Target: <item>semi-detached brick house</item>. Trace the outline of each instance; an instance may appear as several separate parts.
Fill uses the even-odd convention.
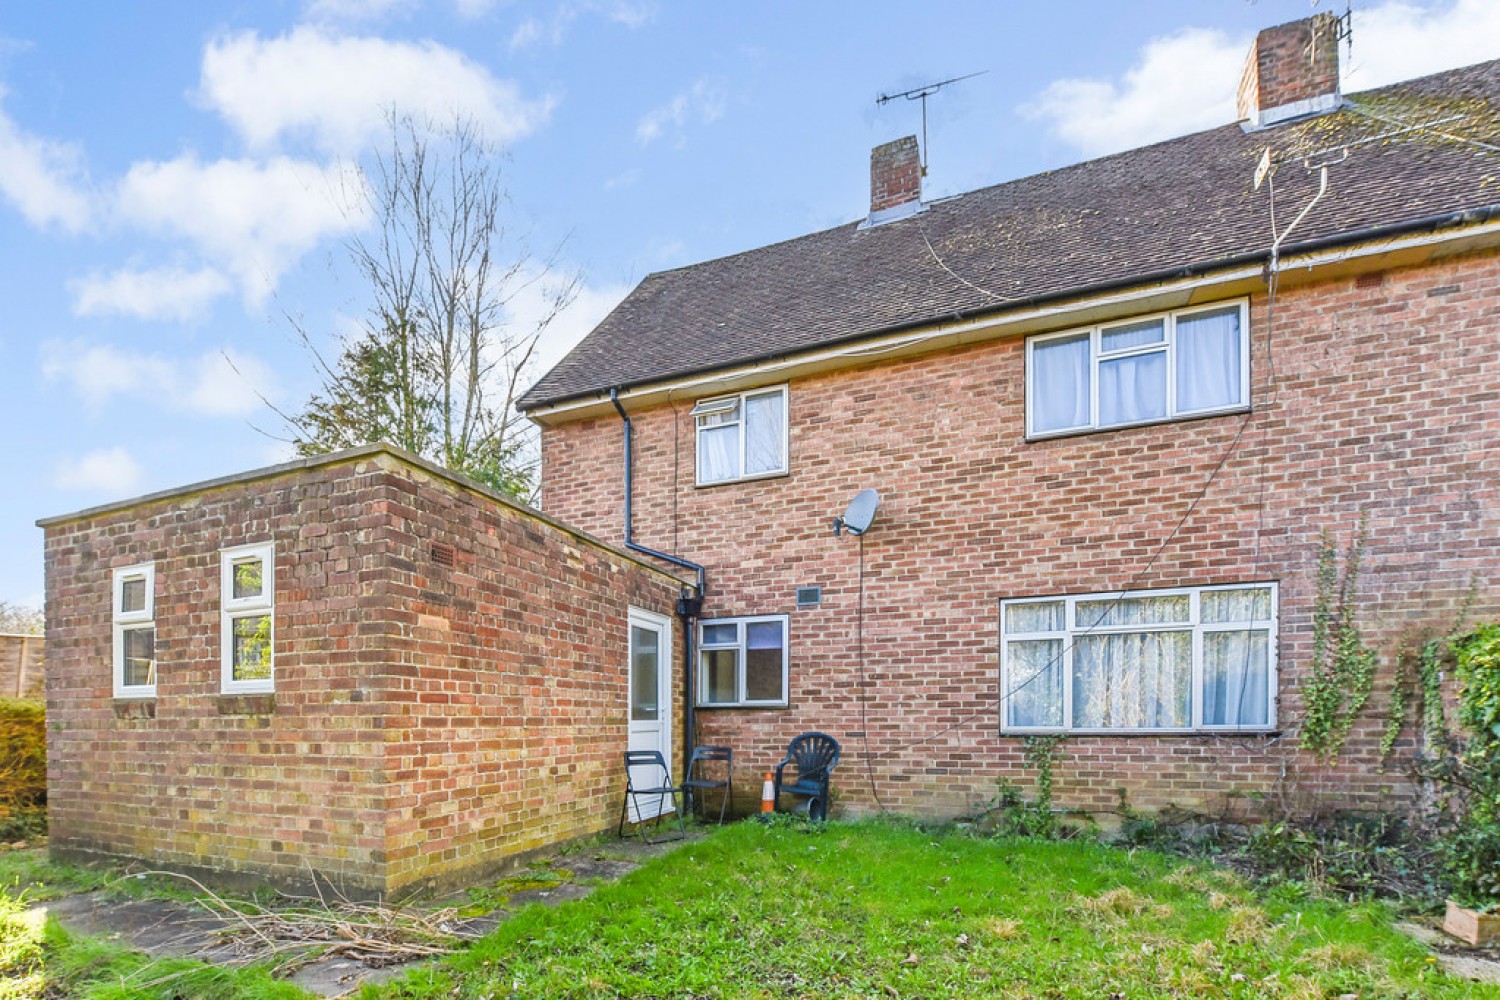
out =
[[[1446,630],[1476,579],[1475,616],[1500,612],[1500,61],[1345,98],[1338,93],[1334,19],[1325,15],[1262,32],[1243,75],[1239,123],[940,201],[923,202],[915,139],[874,150],[871,211],[864,221],[648,278],[521,403],[543,430],[543,515],[403,454],[377,446],[47,520],[49,780],[53,850],[296,879],[314,869],[357,891],[386,892],[451,879],[613,823],[626,746],[660,746],[677,766],[691,743],[728,743],[748,785],[800,731],[825,730],[846,747],[834,788],[846,806],[951,816],[1034,774],[1023,762],[1028,735],[1067,735],[1055,782],[1062,805],[1089,810],[1246,807],[1273,795],[1286,804],[1388,805],[1407,789],[1377,758],[1392,659],[1401,641]],[[1317,767],[1297,747],[1321,532],[1347,539],[1363,514],[1370,526],[1358,619],[1387,666],[1338,766]],[[870,531],[836,538],[830,522],[864,488],[883,499]]]
[[[826,730],[846,746],[835,787],[846,805],[952,816],[996,795],[998,781],[1029,785],[1025,737],[1066,734],[1055,778],[1059,803],[1079,809],[1254,809],[1267,797],[1292,806],[1390,806],[1406,791],[1399,767],[1382,768],[1378,748],[1397,649],[1422,634],[1443,634],[1477,579],[1476,616],[1500,613],[1500,61],[1345,97],[1338,90],[1336,19],[1322,15],[1261,32],[1241,81],[1241,122],[939,201],[922,202],[914,138],[873,151],[870,216],[862,222],[648,277],[521,401],[543,432],[543,509],[604,538],[621,538],[628,507],[634,542],[704,566],[709,584],[696,629],[693,740],[734,746],[752,779],[799,731]],[[1371,702],[1335,768],[1297,751],[1321,532],[1347,542],[1364,514],[1369,525],[1357,620],[1383,662]],[[862,489],[877,489],[883,503],[867,535],[836,537],[829,524]],[[633,464],[622,465],[622,433],[631,434]]]

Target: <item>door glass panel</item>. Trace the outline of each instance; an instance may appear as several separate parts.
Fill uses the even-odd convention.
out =
[[[659,678],[660,636],[656,630],[632,625],[631,634],[631,721],[655,721],[659,719]]]

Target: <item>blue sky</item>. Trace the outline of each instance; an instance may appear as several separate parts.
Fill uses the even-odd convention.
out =
[[[0,490],[0,601],[41,602],[41,517],[275,462],[290,454],[262,397],[295,408],[315,383],[287,316],[327,346],[361,314],[363,299],[341,249],[361,224],[346,200],[389,105],[443,117],[457,110],[476,119],[508,149],[507,177],[517,228],[585,276],[578,302],[549,332],[544,355],[554,361],[647,273],[749,248],[859,218],[867,211],[869,148],[921,127],[915,103],[875,104],[878,94],[982,70],[929,102],[929,196],[955,193],[1231,120],[1238,72],[1253,32],[1317,9],[1306,0],[1122,3],[671,3],[648,0],[321,0],[217,4],[0,3],[0,353],[0,396],[9,455]],[[1489,0],[1357,4],[1345,88],[1352,90],[1500,56],[1500,5]],[[514,304],[518,322],[541,307],[525,299]]]

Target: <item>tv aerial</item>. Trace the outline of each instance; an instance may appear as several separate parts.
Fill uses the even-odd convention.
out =
[[[862,536],[871,526],[880,503],[879,494],[873,489],[864,489],[851,500],[844,515],[833,519],[832,524],[835,536],[841,536],[844,531],[856,536]]]
[[[916,100],[921,102],[922,128],[922,140],[920,150],[922,158],[921,171],[924,177],[927,173],[928,157],[926,99],[936,93],[942,88],[951,84],[986,74],[988,69],[963,76],[921,86],[897,93],[889,94],[882,93],[876,100],[877,105],[883,106],[891,101],[898,99]]]

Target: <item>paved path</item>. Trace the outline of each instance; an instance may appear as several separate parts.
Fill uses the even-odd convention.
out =
[[[125,899],[101,890],[47,901],[31,908],[54,917],[70,932],[109,939],[157,958],[186,957],[216,964],[245,964],[265,955],[264,949],[254,947],[247,935],[234,933],[240,926],[233,917],[211,912],[193,903],[161,899]],[[681,842],[645,846],[638,840],[601,841],[567,854],[558,853],[535,863],[562,877],[553,884],[509,890],[551,879],[527,879],[527,868],[482,890],[496,908],[457,921],[452,929],[456,936],[471,939],[485,935],[526,904],[556,905],[589,895],[598,884],[610,882],[677,847]],[[385,981],[405,973],[412,964],[374,968],[355,960],[335,957],[314,960],[298,968],[289,981],[318,996],[339,997],[356,991],[362,983]],[[433,907],[466,907],[472,902],[467,893],[419,904]],[[688,842],[702,838],[702,833],[693,833]]]

